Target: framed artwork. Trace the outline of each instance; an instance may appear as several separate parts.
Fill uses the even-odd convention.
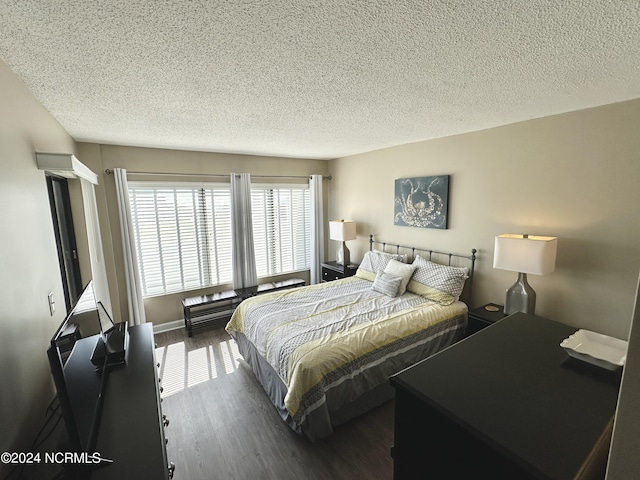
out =
[[[395,180],[394,225],[429,228],[447,229],[447,224],[449,181],[449,175],[442,175],[399,179]]]

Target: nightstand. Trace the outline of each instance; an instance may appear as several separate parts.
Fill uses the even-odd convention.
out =
[[[468,325],[464,336],[469,336],[501,319],[505,318],[504,307],[497,304],[489,303],[487,304],[468,311]]]
[[[322,281],[325,282],[336,280],[352,276],[357,272],[358,265],[354,264],[350,264],[346,266],[346,267],[334,261],[321,264],[322,274]]]

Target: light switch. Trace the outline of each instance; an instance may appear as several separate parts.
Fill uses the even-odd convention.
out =
[[[49,306],[50,310],[50,315],[53,316],[55,312],[55,302],[53,298],[53,292],[49,292],[48,297]]]

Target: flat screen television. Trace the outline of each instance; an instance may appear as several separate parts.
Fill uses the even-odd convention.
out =
[[[70,451],[93,453],[100,421],[102,402],[107,377],[106,358],[104,358],[105,365],[94,365],[91,358],[97,344],[104,341],[100,330],[100,321],[99,308],[94,294],[93,283],[89,282],[84,289],[75,305],[67,315],[51,339],[47,352],[52,375],[54,381],[67,434],[68,444],[64,447]]]

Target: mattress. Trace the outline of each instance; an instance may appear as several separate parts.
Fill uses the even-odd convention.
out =
[[[361,411],[362,407],[348,408],[352,405],[374,405],[388,394],[388,377],[461,339],[466,326],[467,306],[459,301],[447,306],[440,305],[421,296],[409,292],[397,297],[390,297],[371,289],[372,282],[355,276],[342,280],[261,295],[246,300],[238,306],[226,329],[238,342],[240,350],[285,420],[295,431],[304,433],[313,441],[331,433],[334,426]],[[366,397],[371,392],[376,392],[378,401]]]

